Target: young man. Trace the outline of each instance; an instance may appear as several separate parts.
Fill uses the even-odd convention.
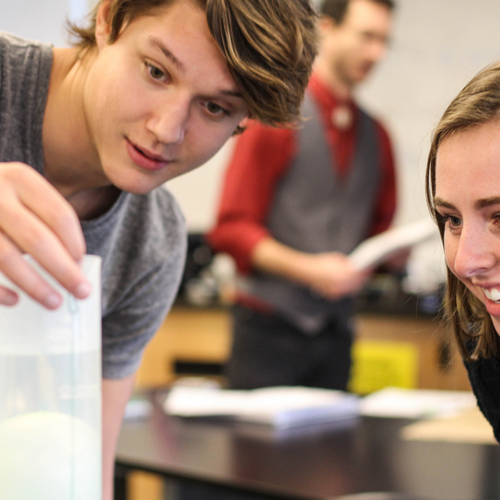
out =
[[[103,499],[111,500],[114,451],[124,408],[132,389],[135,372],[145,344],[158,328],[174,298],[184,264],[185,230],[181,213],[170,194],[158,186],[206,162],[244,123],[249,116],[275,126],[296,120],[316,50],[315,15],[305,0],[102,0],[94,11],[89,28],[72,28],[79,39],[74,47],[59,49],[6,34],[0,36],[0,162],[0,272],[47,308],[57,308],[62,299],[21,257],[28,252],[69,291],[81,299],[91,293],[78,264],[85,252],[103,257]],[[12,290],[0,288],[0,304],[11,305],[19,299]]]
[[[325,0],[321,7],[322,17],[320,24],[322,43],[303,107],[303,115],[310,118],[297,130],[274,130],[259,124],[252,125],[239,139],[226,176],[217,224],[208,237],[215,250],[227,252],[235,258],[241,277],[239,295],[233,313],[233,345],[228,367],[229,386],[233,388],[244,389],[276,385],[303,385],[346,390],[351,362],[352,326],[352,295],[362,287],[369,273],[356,270],[346,256],[364,239],[389,228],[395,209],[395,179],[392,150],[388,136],[382,126],[356,105],[353,99],[353,92],[385,54],[391,25],[393,4],[392,0]]]

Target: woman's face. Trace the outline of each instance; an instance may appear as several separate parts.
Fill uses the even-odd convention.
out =
[[[485,306],[491,317],[496,330],[500,333],[500,121],[493,121],[451,136],[445,139],[439,147],[436,165],[436,190],[435,205],[439,216],[444,222],[444,243],[446,260],[450,269]]]

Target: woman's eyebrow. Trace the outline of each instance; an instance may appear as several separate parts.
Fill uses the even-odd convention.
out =
[[[480,209],[488,207],[494,205],[500,204],[500,196],[496,196],[494,197],[486,198],[478,200],[474,204],[477,209]]]
[[[491,206],[500,204],[500,196],[491,197],[480,199],[474,202],[474,207],[477,209],[482,209]],[[434,205],[442,207],[451,209],[455,209],[454,205],[438,197],[434,197]]]
[[[437,206],[438,206],[451,209],[455,209],[455,206],[449,202],[446,201],[438,197],[435,197],[434,200],[434,205]]]

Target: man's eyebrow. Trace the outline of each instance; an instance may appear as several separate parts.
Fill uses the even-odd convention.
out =
[[[181,71],[185,72],[185,67],[182,63],[162,42],[156,38],[152,37],[148,37],[147,42],[161,51],[168,59],[172,61],[177,68]],[[219,93],[225,95],[232,97],[236,97],[242,99],[244,99],[242,94],[239,90],[223,89]]]
[[[172,61],[177,68],[182,71],[185,71],[185,67],[169,49],[159,40],[153,37],[148,37],[147,40],[151,45],[159,49],[168,59]]]
[[[220,94],[227,95],[233,97],[238,97],[236,98],[244,99],[242,94],[240,91],[236,90],[221,90]]]

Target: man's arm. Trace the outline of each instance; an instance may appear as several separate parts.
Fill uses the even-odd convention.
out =
[[[391,225],[396,211],[397,201],[396,176],[394,154],[392,144],[389,135],[383,126],[378,122],[376,122],[378,138],[380,146],[381,177],[378,195],[374,208],[370,236],[373,236],[387,230]]]
[[[207,234],[210,245],[218,252],[226,252],[234,258],[240,273],[247,274],[251,269],[250,255],[255,245],[262,239],[270,236],[265,223],[274,194],[275,187],[293,154],[294,139],[292,130],[267,127],[259,123],[252,122],[242,135],[238,137],[230,162],[225,173],[216,226]]]
[[[114,467],[116,446],[126,405],[134,388],[135,374],[119,380],[103,379],[102,384],[102,416],[103,460],[103,500],[113,500]]]
[[[272,238],[267,238],[260,241],[255,247],[252,253],[251,260],[254,268],[283,277],[308,287],[317,294],[332,301],[359,291],[363,286],[372,271],[360,271],[355,268],[347,256],[338,252],[328,252],[313,254],[298,251],[280,243]]]

